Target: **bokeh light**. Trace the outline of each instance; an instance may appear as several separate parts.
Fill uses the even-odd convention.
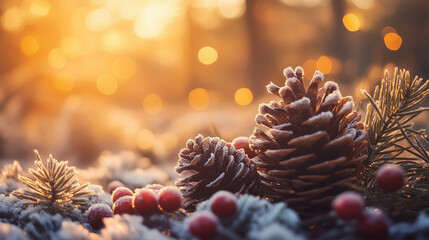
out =
[[[384,42],[386,46],[389,50],[395,51],[399,49],[400,48],[402,44],[402,40],[401,36],[400,36],[396,33],[390,32],[392,33],[387,33],[384,37]]]
[[[30,12],[32,15],[41,17],[46,16],[49,14],[51,7],[51,5],[49,1],[47,0],[33,0],[30,6]]]
[[[191,91],[188,96],[188,100],[190,105],[194,110],[198,110],[199,111],[207,109],[207,108],[209,104],[209,98],[208,94],[206,90],[201,88],[196,88]]]
[[[332,62],[330,58],[326,56],[322,56],[317,60],[316,65],[317,69],[324,74],[328,74],[331,73],[332,67],[333,66]]]
[[[240,17],[244,14],[246,5],[245,0],[219,0],[218,3],[218,9],[222,17],[229,19],[239,18]]]
[[[118,82],[116,78],[110,74],[103,74],[97,79],[96,84],[97,90],[106,95],[111,95],[115,93],[118,87]]]
[[[39,49],[39,43],[35,37],[31,36],[25,36],[21,41],[21,49],[24,55],[28,56],[32,56],[37,53],[37,52]]]
[[[133,77],[136,72],[136,64],[132,58],[125,56],[117,58],[113,61],[112,66],[112,71],[115,76],[119,79],[123,80],[127,80]]]
[[[88,13],[87,19],[86,20],[86,24],[89,29],[95,32],[99,32],[106,29],[110,24],[111,20],[111,15],[109,11],[105,9],[95,9]]]
[[[54,84],[57,89],[63,92],[68,92],[72,90],[75,84],[75,80],[73,76],[70,72],[60,72],[54,79]]]
[[[101,36],[101,40],[100,38],[101,44],[101,49],[106,52],[115,54],[120,53],[122,53],[126,48],[128,39],[127,38],[127,37],[122,31],[118,30],[113,30],[105,32]]]
[[[348,13],[350,14],[346,14],[343,18],[343,23],[347,30],[351,32],[354,32],[359,30],[361,25],[360,18],[359,20],[358,16],[352,13]]]
[[[48,55],[48,60],[51,66],[55,68],[63,68],[66,64],[67,60],[60,50],[61,49],[55,48],[50,51]]]
[[[353,4],[355,4],[358,8],[365,9],[369,9],[373,8],[375,4],[375,0],[352,0]]]
[[[4,29],[8,31],[15,31],[20,29],[24,23],[25,20],[24,15],[22,9],[17,7],[11,7],[4,12],[0,19],[1,24]]]
[[[201,48],[198,53],[198,58],[201,63],[205,65],[209,65],[215,63],[218,58],[218,54],[216,50],[212,47],[208,46]]]
[[[235,102],[239,105],[244,106],[250,104],[253,100],[253,94],[251,90],[247,88],[241,88],[237,90],[235,94]]]
[[[80,41],[76,37],[68,36],[66,37],[65,37],[61,40],[60,47],[61,52],[64,56],[73,58],[78,56],[82,54],[82,46]]]
[[[312,59],[308,59],[310,60],[306,60],[302,65],[303,70],[304,68],[304,73],[306,77],[311,78],[316,70],[317,70],[317,64],[316,60]]]
[[[151,149],[154,144],[155,140],[155,136],[154,135],[150,130],[146,129],[143,129],[138,132],[136,140],[137,144],[138,147],[144,150]]]
[[[163,101],[162,100],[157,94],[151,93],[146,96],[143,101],[143,108],[146,113],[150,115],[155,115],[159,113],[162,109],[163,105]]]

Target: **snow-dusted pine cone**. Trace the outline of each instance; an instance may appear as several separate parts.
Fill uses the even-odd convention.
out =
[[[259,113],[256,117],[256,122],[268,128],[267,132],[256,128],[250,139],[251,148],[255,151],[258,156],[252,159],[257,166],[260,174],[265,196],[275,201],[285,201],[305,218],[329,211],[332,199],[338,194],[346,189],[345,184],[355,182],[364,158],[363,152],[366,141],[366,133],[359,121],[361,117],[359,113],[353,111],[353,97],[342,97],[337,84],[333,82],[327,82],[319,90],[319,83],[325,78],[321,72],[316,71],[307,89],[304,88],[303,81],[304,70],[299,66],[294,70],[289,67],[283,71],[287,79],[284,87],[279,87],[272,83],[267,86],[268,92],[281,98],[281,101],[273,101],[268,104],[260,104]]]
[[[209,137],[203,138],[203,135],[198,135],[195,140],[189,139],[185,148],[180,151],[178,164],[175,169],[177,173],[181,174],[180,178],[175,183],[180,189],[185,197],[184,208],[189,211],[193,211],[198,203],[207,199],[212,195],[219,190],[226,190],[235,193],[241,193],[260,194],[260,179],[255,166],[250,160],[242,149],[236,150],[234,146],[216,137],[214,138]]]

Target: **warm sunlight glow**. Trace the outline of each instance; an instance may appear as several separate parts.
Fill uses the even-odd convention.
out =
[[[332,67],[332,62],[330,58],[326,56],[322,56],[317,60],[316,65],[317,69],[324,74],[328,74],[331,73]]]
[[[174,149],[178,144],[178,140],[179,142],[177,135],[171,132],[166,132],[168,133],[165,133],[160,136],[160,140],[163,144],[165,148],[170,149]]]
[[[49,11],[50,13],[51,6],[49,1],[47,0],[33,0],[30,6],[30,13],[35,16],[40,16],[40,17],[48,15]]]
[[[150,149],[153,145],[155,140],[155,136],[154,135],[150,130],[146,129],[143,129],[139,131],[137,135],[137,146],[144,150]]]
[[[79,56],[82,52],[82,47],[81,43],[78,39],[74,37],[68,36],[69,37],[65,37],[61,40],[60,47],[61,53],[65,55],[63,56],[70,57],[75,57]]]
[[[209,98],[208,94],[206,90],[201,88],[196,88],[189,93],[188,98],[189,103],[191,107],[195,110],[199,110],[199,111],[207,109],[209,104]]]
[[[367,10],[365,9],[370,9],[374,7],[375,1],[373,0],[352,0],[353,3],[359,8],[363,9]]]
[[[172,16],[175,9],[174,3],[158,0],[160,1],[153,1],[149,2],[142,8],[138,17],[134,25],[134,31],[137,36],[143,39],[152,39],[158,37],[163,31],[167,23],[168,19]]]
[[[24,55],[28,56],[32,56],[37,53],[37,52],[39,49],[39,44],[37,40],[37,39],[32,36],[25,36],[21,41],[21,49]]]
[[[396,33],[391,32],[393,33],[388,33],[384,36],[384,40],[386,47],[390,50],[394,51],[398,50],[401,46],[402,44],[402,40],[401,36],[400,36]]]
[[[68,72],[63,72],[59,74],[54,78],[54,84],[57,89],[64,92],[68,92],[72,90],[74,86],[75,82],[74,78],[72,74]]]
[[[105,74],[103,75],[102,75],[97,79],[96,84],[97,89],[102,93],[106,95],[111,95],[115,93],[118,87],[118,83],[115,77],[109,74]]]
[[[317,70],[316,64],[316,60],[310,59],[303,63],[302,68],[304,69],[304,73],[307,77],[311,78],[316,70]]]
[[[106,32],[101,35],[101,49],[109,53],[120,53],[126,49],[127,43],[127,36],[122,31],[118,30],[113,30]]]
[[[198,58],[201,63],[207,65],[213,64],[218,59],[218,55],[217,51],[213,48],[209,46],[208,46],[201,48],[198,53]]]
[[[8,31],[15,31],[20,29],[24,23],[24,16],[21,9],[17,7],[11,7],[5,11],[1,17],[0,21],[3,28]]]
[[[122,80],[127,80],[133,77],[136,72],[136,64],[132,58],[123,56],[125,57],[120,57],[114,60],[112,64],[112,71],[114,75],[118,78]]]
[[[352,13],[348,13],[350,14],[346,14],[343,18],[343,23],[347,30],[351,32],[354,32],[359,30],[361,25],[359,18],[354,14]]]
[[[163,105],[162,99],[157,95],[152,93],[146,96],[143,102],[143,108],[146,113],[150,115],[155,115],[159,113],[162,109]]]
[[[63,68],[66,64],[67,61],[63,54],[61,53],[60,49],[56,48],[52,50],[51,50],[48,55],[48,60],[50,65],[55,68]]]
[[[239,105],[244,106],[250,104],[253,100],[253,94],[251,90],[247,88],[241,88],[237,90],[235,94],[235,102]]]
[[[222,17],[229,19],[239,18],[240,17],[244,14],[245,10],[245,1],[243,0],[219,0],[218,5],[218,9]]]
[[[106,29],[110,24],[111,20],[111,15],[109,11],[105,9],[97,9],[93,10],[87,15],[86,24],[88,28],[89,29],[95,32],[99,32]]]

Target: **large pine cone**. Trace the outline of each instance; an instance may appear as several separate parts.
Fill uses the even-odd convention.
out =
[[[284,87],[279,87],[272,83],[267,86],[268,92],[282,98],[277,102],[273,101],[268,104],[261,104],[256,119],[257,123],[270,129],[265,132],[256,128],[250,139],[251,148],[255,151],[258,156],[252,159],[258,167],[265,196],[275,201],[285,201],[305,218],[328,212],[331,208],[331,202],[336,195],[346,190],[346,184],[357,182],[357,176],[362,166],[362,162],[366,156],[362,156],[366,141],[366,133],[363,129],[363,124],[358,122],[361,117],[359,113],[353,111],[353,97],[342,97],[337,84],[333,82],[326,82],[324,86],[319,89],[319,83],[325,78],[321,72],[316,71],[306,91],[303,85],[303,70],[300,66],[294,70],[289,67],[284,72],[287,79]]]
[[[236,150],[234,146],[216,137],[214,138],[209,137],[203,138],[203,135],[198,135],[195,140],[189,139],[185,148],[180,151],[178,164],[175,169],[181,176],[176,182],[176,186],[178,186],[185,197],[184,208],[189,211],[193,211],[198,203],[209,198],[219,190],[226,190],[235,193],[248,193],[256,195],[260,194],[260,179],[256,167],[250,160],[242,149]]]

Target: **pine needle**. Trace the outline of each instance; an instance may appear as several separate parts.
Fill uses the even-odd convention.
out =
[[[29,173],[35,178],[34,180],[20,175],[18,180],[21,180],[25,187],[14,191],[10,194],[20,199],[27,199],[26,204],[37,204],[47,207],[50,211],[59,213],[73,209],[82,207],[86,205],[85,197],[93,193],[92,191],[86,189],[89,184],[80,185],[75,177],[77,170],[73,167],[69,167],[67,161],[58,161],[50,155],[45,166],[43,163],[37,150],[35,150],[36,159],[35,164],[38,169],[29,169]]]
[[[365,128],[368,133],[368,144],[367,151],[368,157],[364,162],[364,169],[361,175],[364,188],[370,191],[375,191],[375,174],[379,167],[384,164],[391,163],[399,164],[405,171],[408,178],[406,182],[416,182],[418,178],[422,177],[423,171],[429,163],[429,156],[417,138],[423,138],[425,130],[417,130],[413,129],[413,125],[410,121],[429,108],[419,107],[420,103],[428,96],[429,92],[428,88],[429,82],[417,77],[411,80],[409,72],[404,70],[399,71],[396,67],[392,79],[386,69],[384,76],[380,85],[376,86],[374,93],[372,96],[365,90],[361,90],[369,100],[364,124]],[[425,191],[425,189],[416,189],[415,186],[408,185],[403,191],[403,198],[409,198],[417,193]],[[425,175],[428,175],[427,170],[425,170]]]

